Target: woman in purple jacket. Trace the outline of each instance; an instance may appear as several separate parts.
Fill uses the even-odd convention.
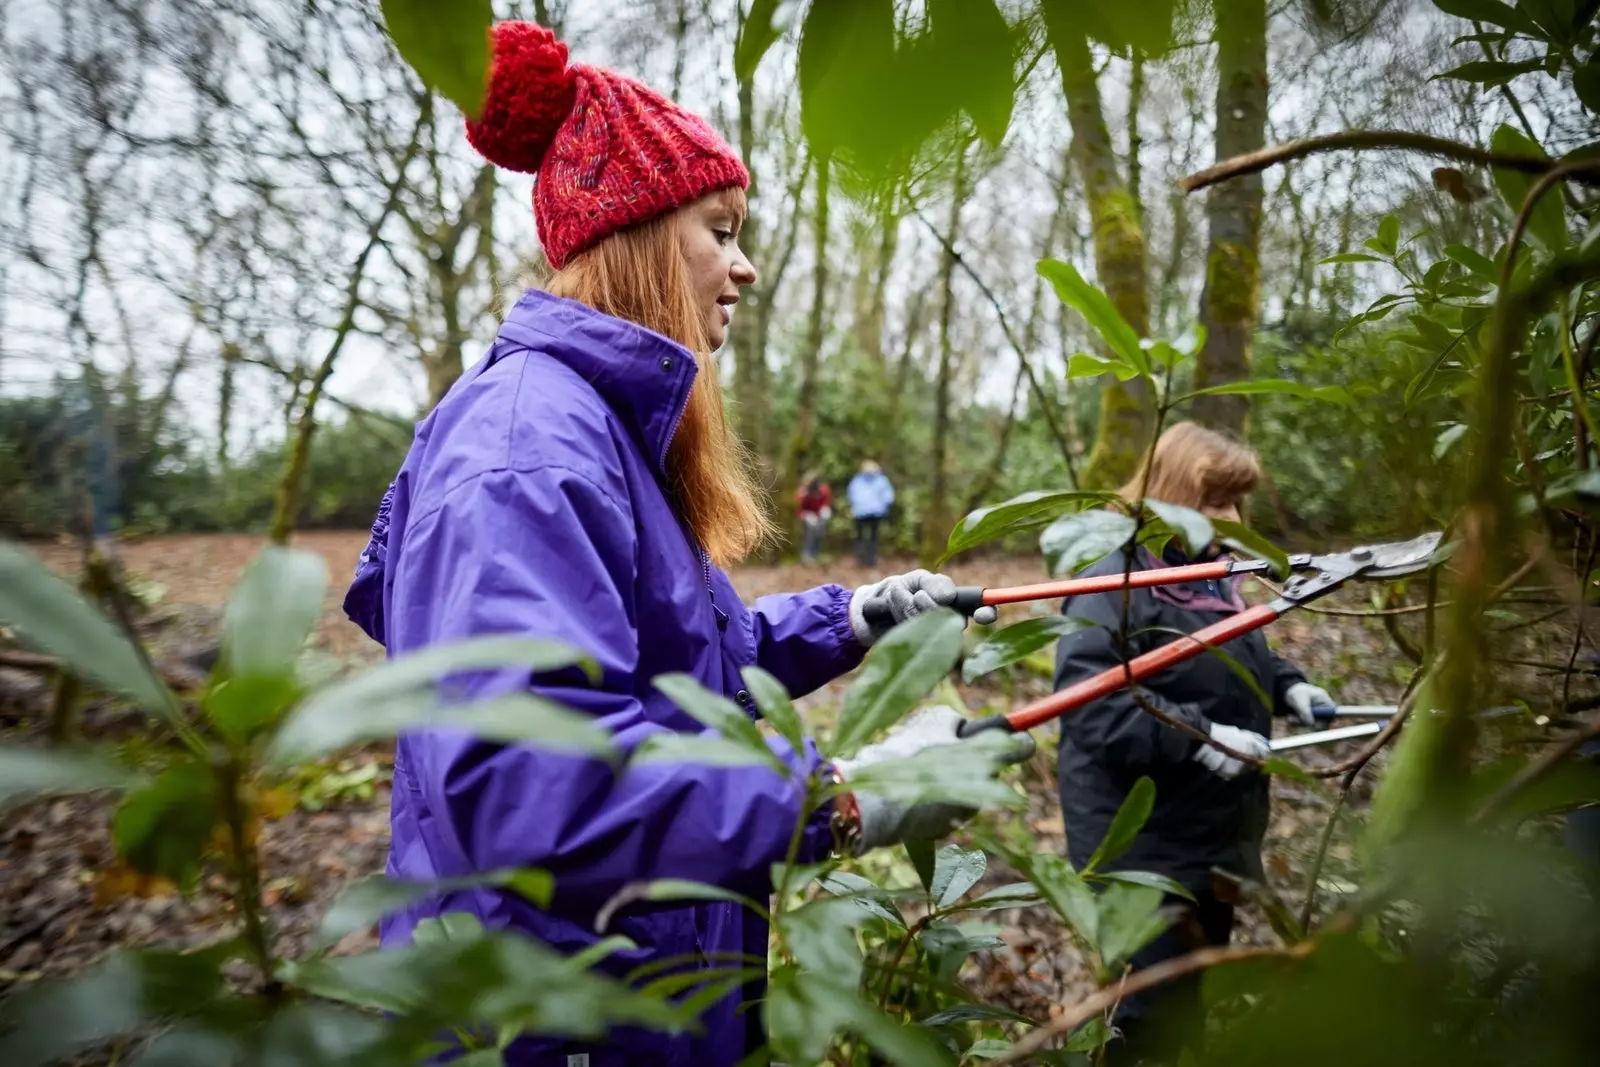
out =
[[[532,200],[551,279],[515,304],[491,348],[427,417],[382,505],[345,608],[392,656],[467,637],[503,633],[562,640],[595,655],[603,682],[509,670],[474,674],[463,688],[474,699],[530,688],[592,715],[625,751],[662,732],[700,732],[698,724],[651,686],[657,674],[682,671],[756,715],[739,671],[756,664],[801,695],[854,668],[885,626],[953,600],[953,581],[918,571],[853,591],[832,585],[743,605],[724,571],[770,532],[742,453],[725,422],[712,352],[724,341],[732,307],[757,274],[736,245],[749,177],[741,161],[707,124],[636,82],[610,71],[566,63],[566,49],[541,27],[511,22],[497,26],[489,99],[468,138],[493,163],[539,175]],[[811,742],[800,752],[774,739],[790,775],[763,768],[651,763],[616,773],[602,762],[443,731],[419,731],[401,738],[395,754],[389,875],[426,880],[517,866],[552,871],[556,890],[548,910],[494,887],[443,894],[383,922],[384,945],[405,943],[420,918],[464,910],[492,929],[520,930],[570,954],[595,943],[595,910],[630,881],[691,878],[764,898],[796,824],[804,820],[802,862],[826,857],[841,831],[832,810],[802,811],[806,777],[828,772]],[[754,986],[736,992],[708,1011],[698,1036],[618,1031],[602,1047],[529,1037],[510,1047],[514,1065],[734,1064],[762,1041]],[[665,957],[708,960],[768,952],[766,925],[729,903],[626,912],[615,928],[640,946],[606,961],[613,974]],[[888,845],[940,814],[863,795],[839,806],[852,850]],[[954,711],[928,708],[856,758],[855,765],[956,741]]]

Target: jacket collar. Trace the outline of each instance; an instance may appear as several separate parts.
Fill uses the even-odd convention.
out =
[[[500,336],[551,356],[587,380],[637,435],[649,454],[659,476],[664,477],[666,452],[683,413],[699,367],[691,351],[664,336],[633,323],[600,312],[578,302],[556,297],[537,289],[527,289],[501,325]]]

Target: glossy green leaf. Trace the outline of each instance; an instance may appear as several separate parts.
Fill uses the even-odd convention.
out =
[[[936,863],[936,852],[933,842],[924,840],[910,840],[903,843],[903,847],[918,874],[920,883],[926,891],[931,889]]]
[[[1287,759],[1281,758],[1271,758],[1264,761],[1261,768],[1261,773],[1289,779],[1308,786],[1320,787],[1321,783],[1304,768]]]
[[[1096,944],[1098,940],[1099,913],[1094,893],[1079,873],[1072,868],[1064,858],[1051,854],[1035,854],[1029,862],[1030,879],[1051,906],[1077,934],[1091,944]]]
[[[1071,264],[1047,258],[1038,264],[1038,273],[1051,283],[1061,301],[1078,312],[1101,337],[1119,360],[1142,374],[1148,375],[1150,367],[1138,335],[1117,310],[1105,293],[1088,283]]]
[[[360,880],[351,885],[329,906],[317,931],[315,943],[324,946],[333,944],[349,934],[369,928],[384,917],[428,897],[450,893],[479,886],[498,886],[510,889],[539,907],[548,907],[554,888],[554,879],[547,871],[529,868],[488,872],[483,874],[427,881],[402,880],[379,875]]]
[[[1350,406],[1354,401],[1348,390],[1341,386],[1317,386],[1281,379],[1255,379],[1229,383],[1197,389],[1186,395],[1185,399],[1206,395],[1284,395]]]
[[[1189,889],[1170,877],[1150,872],[1132,871],[1105,871],[1096,873],[1095,880],[1099,882],[1117,882],[1133,885],[1146,886],[1158,889],[1165,893],[1193,901],[1194,895]]]
[[[1083,873],[1087,874],[1120,857],[1133,843],[1153,812],[1156,796],[1156,787],[1149,777],[1141,776],[1129,790],[1106,833],[1083,869]]]
[[[997,731],[985,731],[958,744],[931,746],[908,758],[887,760],[853,769],[850,782],[857,791],[876,794],[906,805],[937,802],[979,809],[990,807],[1018,808],[1026,802],[1016,791],[994,778],[995,768],[1003,753],[1016,744],[1014,737]]]
[[[1096,509],[1065,516],[1043,531],[1040,538],[1040,548],[1052,575],[1063,575],[1102,558],[1126,544],[1134,534],[1136,525],[1132,518],[1117,511]]]
[[[963,681],[968,684],[989,673],[1024,659],[1058,640],[1060,636],[1091,625],[1089,621],[1081,618],[1052,615],[1026,620],[992,633],[973,649],[963,663]]]
[[[1318,260],[1319,265],[1328,265],[1363,262],[1385,262],[1384,257],[1363,253],[1341,253]]]
[[[1512,62],[1492,61],[1472,61],[1432,76],[1432,79],[1451,79],[1480,84],[1487,88],[1502,85],[1521,75],[1542,70],[1544,63],[1542,57]]]
[[[326,565],[318,554],[268,545],[257,554],[230,592],[223,617],[223,658],[228,672],[237,676],[291,674],[302,649],[322,616],[328,581]]]
[[[1183,544],[1192,558],[1198,558],[1211,544],[1215,537],[1212,521],[1197,510],[1152,499],[1144,499],[1144,506],[1152,512],[1181,537]]]
[[[825,897],[810,901],[781,915],[780,926],[783,937],[794,957],[804,970],[823,977],[828,981],[854,987],[859,983],[863,966],[862,952],[853,931],[862,922],[863,912],[854,901],[833,897]]]
[[[1096,1017],[1074,1030],[1069,1037],[1066,1044],[1066,1051],[1070,1053],[1087,1053],[1099,1048],[1112,1038],[1111,1031],[1103,1018]]]
[[[244,740],[278,723],[302,695],[302,689],[291,672],[265,674],[238,674],[221,676],[206,691],[202,704],[210,720],[227,736],[236,740]]]
[[[1031,907],[1044,903],[1037,888],[1031,882],[1019,882],[997,887],[986,892],[964,903],[962,907],[974,910],[994,910]]]
[[[653,685],[704,726],[716,732],[725,740],[743,747],[763,759],[781,774],[788,775],[788,767],[767,743],[756,725],[738,704],[701,686],[691,675],[679,673],[658,675],[653,681]]]
[[[126,795],[112,817],[112,831],[118,852],[135,871],[167,879],[187,890],[198,877],[202,857],[220,816],[210,767],[187,757],[167,767],[153,781]]]
[[[943,559],[948,559],[958,553],[1009,534],[1034,529],[1053,520],[1077,505],[1103,502],[1116,498],[1111,493],[1070,490],[1029,491],[999,504],[978,509],[968,514],[958,523],[949,536]]]
[[[953,611],[942,610],[921,614],[893,628],[869,650],[860,675],[847,691],[837,730],[830,747],[830,756],[850,756],[873,735],[901,720],[949,672],[961,654],[964,619]]]
[[[1490,259],[1474,249],[1460,244],[1446,245],[1443,251],[1446,256],[1466,268],[1472,275],[1480,280],[1493,284],[1498,282],[1498,269]]]
[[[739,31],[734,53],[735,78],[741,82],[751,80],[762,59],[782,35],[776,17],[780,9],[788,5],[782,0],[752,0]]]
[[[172,696],[127,637],[95,609],[72,587],[53,574],[38,557],[7,541],[0,541],[0,624],[12,628],[21,644],[57,658],[76,674],[93,681],[111,691],[125,695],[147,710],[163,710],[172,706]]]
[[[1398,249],[1399,239],[1399,219],[1394,215],[1385,215],[1381,221],[1378,229],[1377,240],[1389,256],[1394,255]]]
[[[864,910],[903,930],[907,924],[889,892],[858,875],[843,871],[835,871],[820,879],[820,884],[830,893],[837,897],[851,900]]]
[[[955,79],[961,108],[970,116],[979,135],[990,147],[998,147],[1004,139],[1011,120],[1015,98],[1015,50],[1012,32],[994,0],[928,0],[927,8],[933,44],[947,68],[942,79],[949,82],[948,70],[959,62],[962,77]]]
[[[878,1058],[901,1067],[942,1067],[955,1063],[950,1051],[925,1030],[902,1023],[862,1000],[853,986],[818,978],[791,968],[780,968],[772,977],[763,1015],[774,1058],[790,1064],[813,1064],[824,1059],[828,1045],[835,1035],[846,1033],[857,1034]]]
[[[934,876],[929,890],[938,907],[948,907],[956,902],[981,879],[987,868],[987,856],[981,849],[965,850],[953,844],[942,847],[937,856]]]
[[[456,104],[470,119],[479,116],[488,84],[491,59],[490,27],[493,17],[491,0],[456,0],[445,6],[425,0],[379,0],[385,24],[398,51],[425,84]]]
[[[1068,360],[1065,376],[1068,380],[1093,378],[1106,374],[1112,374],[1120,381],[1127,381],[1139,375],[1137,369],[1119,360],[1105,358],[1086,353],[1074,353]]]
[[[1434,0],[1434,6],[1447,13],[1470,21],[1475,21],[1510,29],[1524,30],[1532,28],[1531,20],[1501,0]]]
[[[524,743],[535,747],[614,760],[618,755],[609,735],[588,716],[529,693],[518,693],[466,703],[443,703],[431,692],[419,690],[392,696],[385,701],[343,706],[343,718],[313,712],[314,701],[303,702],[285,721],[268,752],[269,765],[282,767],[304,762],[363,742],[393,737],[405,731],[423,728],[445,728],[463,731],[491,742]]]
[[[769,759],[746,745],[726,739],[710,731],[700,733],[659,733],[648,736],[629,754],[628,765],[634,767],[661,764],[679,764],[703,767],[772,767]]]
[[[968,1003],[957,1005],[934,1013],[921,1020],[923,1026],[936,1027],[969,1022],[983,1022],[988,1021],[1008,1023],[1015,1022],[1031,1023],[1028,1018],[1000,1005],[981,1003]]]
[[[1543,195],[1530,217],[1526,233],[1548,251],[1557,252],[1565,248],[1567,241],[1565,218],[1561,192],[1558,184]],[[1537,176],[1504,168],[1492,168],[1492,174],[1496,187],[1514,215],[1521,212]],[[1497,128],[1491,138],[1491,150],[1498,154],[1544,160],[1549,158],[1542,148],[1513,126],[1504,124]]]
[[[1098,897],[1098,931],[1096,944],[1104,966],[1108,971],[1115,972],[1119,966],[1171,925],[1171,918],[1162,912],[1163,894],[1158,888],[1115,882],[1105,887]]]
[[[1436,461],[1442,461],[1452,448],[1467,432],[1469,428],[1465,423],[1455,423],[1446,427],[1437,435],[1433,447],[1433,456]]]
[[[759,667],[751,666],[743,669],[741,675],[763,718],[798,751],[804,746],[804,728],[784,686],[772,675]]]
[[[113,761],[108,754],[92,751],[7,747],[0,747],[0,808],[39,798],[106,790],[124,790],[142,782],[141,776]]]
[[[1281,579],[1290,572],[1288,557],[1283,550],[1260,534],[1240,523],[1221,519],[1213,519],[1212,524],[1223,545],[1255,558],[1268,561],[1275,576]]]

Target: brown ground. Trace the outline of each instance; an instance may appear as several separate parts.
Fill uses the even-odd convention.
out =
[[[118,944],[199,944],[233,923],[217,894],[111,899],[97,889],[113,858],[108,836],[106,801],[75,799],[38,804],[9,815],[0,830],[0,991],[43,974],[72,973]],[[344,761],[342,770],[359,772],[376,763],[378,788],[365,799],[349,788],[318,811],[298,810],[268,825],[264,833],[268,903],[284,950],[294,952],[334,894],[351,877],[381,871],[387,845],[386,755],[381,749]],[[261,542],[249,535],[162,537],[124,546],[124,560],[132,574],[160,588],[150,621],[158,647],[175,654],[204,645],[226,592]],[[1047,912],[998,912],[1007,948],[984,954],[966,972],[967,980],[990,998],[1040,1018],[1082,994],[1090,983],[1058,922]],[[1407,672],[1374,620],[1297,613],[1273,625],[1275,645],[1347,703],[1394,701]],[[1308,860],[1331,803],[1331,792],[1280,780],[1268,854],[1269,877],[1297,910],[1304,893]],[[348,662],[375,658],[380,650],[343,617],[338,604],[366,535],[354,531],[301,534],[296,544],[325,556],[332,578],[320,643],[325,651]],[[827,580],[856,585],[869,575],[846,561],[811,567],[747,567],[734,576],[746,598]],[[1024,776],[1032,801],[1025,820],[1040,850],[1061,848],[1063,835],[1048,744]],[[37,734],[46,691],[37,677],[0,669],[0,727],[13,738]],[[1038,559],[982,560],[951,567],[958,580],[992,586],[1041,580]],[[962,690],[970,706],[1000,707],[1044,692],[1043,680],[1018,674],[1009,698],[994,682]],[[1352,849],[1344,832],[1337,836],[1324,883],[1349,875]],[[129,736],[129,724],[91,707],[85,728],[102,736]],[[1298,762],[1315,766],[1348,756],[1351,746],[1302,750]],[[75,557],[69,545],[38,549],[51,567],[70,572]],[[1239,936],[1253,942],[1273,937],[1253,910],[1247,910]],[[826,715],[843,682],[802,703],[807,715]],[[909,565],[903,561],[886,561],[885,574]],[[335,788],[339,779],[324,775],[315,784]],[[1015,880],[999,870],[984,883]],[[347,949],[370,943],[356,934]],[[898,875],[909,882],[909,866],[902,863]],[[1357,791],[1358,807],[1370,787],[1362,785]],[[1346,607],[1360,603],[1347,593]]]

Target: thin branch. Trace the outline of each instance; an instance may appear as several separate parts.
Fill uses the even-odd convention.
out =
[[[1487,800],[1473,816],[1473,821],[1482,822],[1492,817],[1524,790],[1569,758],[1588,742],[1600,736],[1600,717],[1570,736],[1547,748]]]
[[[1542,175],[1561,169],[1574,180],[1600,186],[1600,164],[1561,164],[1551,160],[1495,153],[1447,139],[1404,131],[1353,130],[1324,136],[1299,139],[1232,158],[1181,179],[1179,185],[1185,192],[1192,193],[1214,184],[1265,170],[1275,165],[1321,153],[1349,150],[1390,150],[1407,151],[1447,158],[1461,162]]]

